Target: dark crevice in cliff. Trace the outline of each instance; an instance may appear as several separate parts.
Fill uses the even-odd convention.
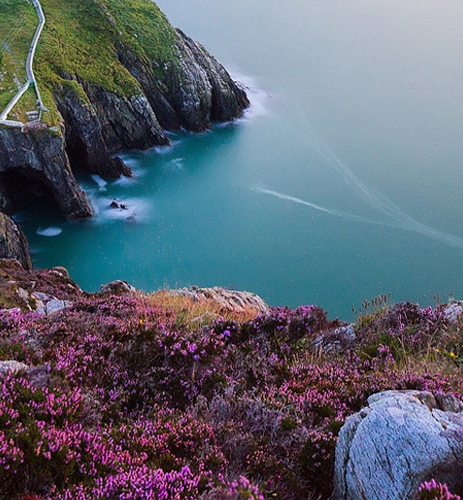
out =
[[[7,205],[4,211],[10,215],[16,212],[24,210],[34,210],[34,207],[47,208],[52,213],[60,213],[59,206],[54,196],[53,188],[42,173],[25,170],[15,169],[0,174],[0,191],[7,200]]]

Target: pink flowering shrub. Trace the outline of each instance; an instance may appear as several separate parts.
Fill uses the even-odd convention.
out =
[[[72,306],[52,316],[17,310],[0,310],[0,360],[18,360],[29,365],[28,371],[0,376],[0,498],[27,499],[215,499],[219,500],[329,498],[332,491],[334,453],[338,432],[347,417],[362,408],[371,394],[388,389],[417,389],[462,394],[462,384],[458,369],[458,345],[446,320],[441,307],[422,309],[406,302],[362,318],[348,331],[342,322],[328,320],[324,311],[318,307],[274,308],[248,322],[219,319],[199,328],[184,322],[174,310],[151,305],[145,297],[81,296]],[[421,356],[434,369],[429,373],[424,362],[419,370],[403,360],[410,356]],[[438,361],[451,362],[440,375]],[[455,356],[439,357],[439,349]],[[423,495],[435,487],[422,486]]]
[[[452,494],[448,488],[446,484],[439,483],[432,478],[429,482],[425,482],[420,486],[417,497],[417,500],[461,500],[461,497],[458,495]]]

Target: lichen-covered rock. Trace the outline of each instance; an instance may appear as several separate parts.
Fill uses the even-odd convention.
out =
[[[31,269],[32,265],[29,253],[28,244],[24,234],[14,220],[2,213],[0,213],[0,258],[17,259],[25,269]]]
[[[463,493],[463,477],[461,473],[463,466],[463,403],[452,396],[416,391],[387,391],[371,396],[368,400],[368,406],[347,419],[340,432],[336,448],[334,500],[410,500],[423,482],[433,478],[448,485],[453,492]]]

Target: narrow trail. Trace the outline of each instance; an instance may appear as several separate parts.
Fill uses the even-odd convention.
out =
[[[31,84],[34,86],[37,96],[39,111],[39,119],[41,118],[42,112],[46,110],[42,100],[41,96],[33,70],[33,61],[37,45],[45,23],[45,18],[42,7],[39,0],[31,0],[37,13],[39,20],[39,24],[34,35],[29,51],[26,62],[26,69],[27,81],[19,90],[0,115],[0,123],[7,126],[22,127],[25,125],[21,122],[17,121],[12,121],[7,119],[8,115],[27,90],[28,90]]]

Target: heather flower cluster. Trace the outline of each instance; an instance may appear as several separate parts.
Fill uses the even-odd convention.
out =
[[[201,499],[330,498],[333,486],[334,452],[338,433],[346,418],[363,407],[371,394],[388,389],[415,389],[462,394],[463,386],[459,372],[459,357],[463,347],[458,322],[450,325],[442,307],[422,309],[406,302],[360,317],[355,325],[329,320],[323,310],[315,306],[274,308],[247,321],[237,318],[215,318],[201,325],[185,320],[183,312],[172,307],[154,305],[149,296],[81,295],[72,306],[50,316],[14,308],[0,310],[0,360],[15,360],[28,366],[25,370],[0,374],[0,497],[12,499],[158,499]],[[431,482],[421,486],[419,499],[460,498],[447,491],[446,486]],[[411,356],[421,363],[410,363]]]
[[[444,484],[440,483],[433,479],[428,482],[423,483],[420,487],[418,493],[417,500],[461,500],[461,497],[450,492],[449,488]]]

